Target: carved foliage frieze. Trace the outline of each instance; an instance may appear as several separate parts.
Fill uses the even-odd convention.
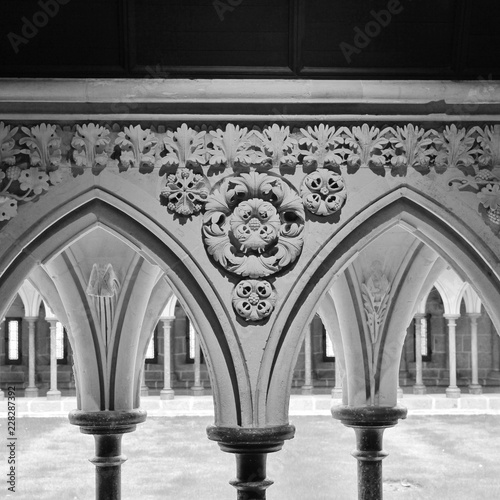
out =
[[[232,294],[232,303],[235,310],[238,315],[247,321],[258,321],[266,318],[271,314],[275,307],[276,299],[276,292],[274,288],[267,280],[246,279],[239,282],[235,287]]]
[[[203,235],[208,253],[227,271],[246,277],[255,278],[272,275],[296,260],[301,251],[303,243],[304,209],[300,198],[294,188],[280,177],[256,172],[251,172],[225,178],[215,188],[208,199],[203,222]]]

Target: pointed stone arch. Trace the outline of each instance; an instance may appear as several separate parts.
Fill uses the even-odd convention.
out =
[[[500,301],[500,278],[498,274],[498,257],[492,248],[478,238],[477,234],[459,218],[426,195],[408,187],[400,187],[366,206],[334,234],[326,244],[316,252],[306,269],[291,289],[279,315],[265,353],[261,370],[262,396],[261,408],[267,407],[267,423],[279,424],[287,421],[287,395],[283,393],[282,386],[289,386],[291,373],[290,368],[294,366],[304,329],[322,298],[337,278],[357,256],[359,251],[384,232],[395,225],[399,225],[411,232],[427,246],[431,248],[461,276],[471,282],[496,326],[500,325],[500,313],[494,305]]]
[[[246,425],[245,415],[250,415],[251,398],[245,371],[235,367],[244,365],[231,323],[216,290],[183,245],[146,213],[105,191],[93,187],[66,203],[52,208],[49,214],[38,211],[38,220],[22,233],[20,238],[5,249],[1,261],[5,264],[0,271],[0,304],[7,304],[21,282],[28,277],[33,269],[49,260],[64,248],[93,228],[101,227],[127,242],[147,260],[159,266],[165,274],[165,279],[183,306],[188,311],[199,332],[207,358],[216,405],[216,425]]]

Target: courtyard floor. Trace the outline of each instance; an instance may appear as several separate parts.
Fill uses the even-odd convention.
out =
[[[384,500],[398,499],[453,500],[500,499],[500,415],[478,415],[411,415],[394,428],[385,432],[384,448],[390,454],[384,462]],[[122,466],[122,499],[129,500],[203,499],[234,500],[236,492],[227,482],[234,477],[234,457],[220,451],[217,445],[206,438],[205,429],[214,419],[208,416],[184,416],[180,417],[149,417],[134,433],[123,436],[123,450],[129,460]],[[5,444],[0,447],[1,498],[20,500],[94,500],[94,466],[87,461],[93,456],[93,437],[82,434],[64,418],[25,417],[17,419],[17,481],[15,494],[6,491],[7,451]],[[268,500],[356,500],[356,463],[350,454],[354,446],[354,432],[326,415],[292,417],[297,430],[295,439],[287,442],[281,452],[268,456],[268,476],[276,482],[268,491]],[[0,434],[2,443],[8,442],[6,419],[0,419]]]

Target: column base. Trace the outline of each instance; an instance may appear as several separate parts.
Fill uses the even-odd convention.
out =
[[[202,386],[195,386],[191,387],[192,396],[203,396],[204,394],[204,387]]]
[[[460,398],[461,391],[460,390],[458,387],[448,387],[445,392],[447,398]]]
[[[336,387],[332,389],[331,393],[331,397],[334,399],[342,399],[343,397],[343,389],[341,388],[336,388]]]
[[[162,389],[160,393],[160,399],[165,400],[170,400],[174,399],[175,393],[176,392],[172,389]]]
[[[61,392],[58,390],[49,390],[46,395],[47,399],[50,400],[57,400],[61,399]]]
[[[402,399],[404,397],[404,393],[402,388],[400,387],[398,387],[397,392],[397,399]]]
[[[147,386],[141,386],[140,396],[142,397],[146,397],[149,396],[149,390]]]
[[[25,397],[33,398],[38,397],[38,388],[34,387],[27,387],[25,390]]]
[[[469,385],[469,393],[472,394],[478,395],[482,394],[482,386],[478,384],[473,384]]]
[[[426,386],[422,384],[415,384],[413,387],[413,394],[418,395],[425,395],[426,393]]]
[[[303,385],[301,388],[301,394],[304,395],[312,395],[313,393],[313,386],[311,385]]]

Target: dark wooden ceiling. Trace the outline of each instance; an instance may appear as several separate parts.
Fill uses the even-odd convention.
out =
[[[249,77],[332,78],[422,78],[468,79],[500,77],[500,2],[496,0],[140,0],[58,0],[14,0],[2,0],[2,14],[0,18],[0,77]],[[389,9],[393,11],[390,18],[383,12]]]

